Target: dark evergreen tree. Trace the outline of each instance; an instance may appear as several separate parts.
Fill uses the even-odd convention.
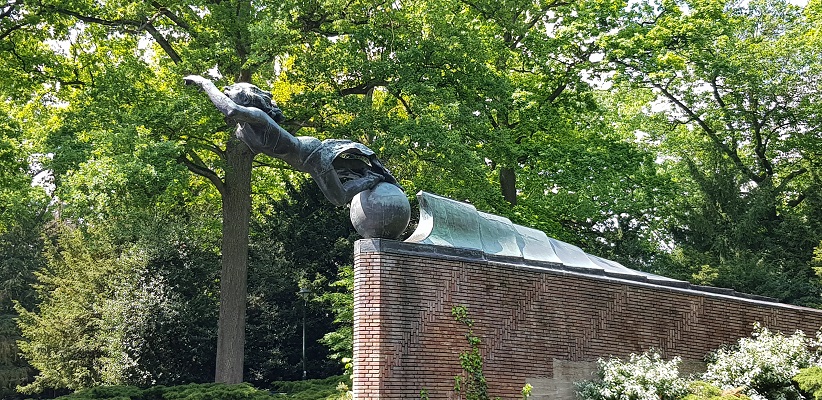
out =
[[[306,303],[306,368],[309,379],[339,374],[342,366],[328,358],[328,349],[317,341],[333,329],[333,315],[314,299],[329,290],[326,283],[335,280],[339,269],[353,263],[353,242],[358,236],[351,225],[346,207],[335,207],[326,200],[314,182],[309,179],[301,177],[294,179],[286,179],[285,194],[280,200],[269,194],[262,194],[254,203],[258,205],[252,225],[249,289],[246,375],[250,382],[261,385],[277,380],[299,380],[302,375],[302,312]],[[298,295],[301,285],[313,291],[307,302]]]

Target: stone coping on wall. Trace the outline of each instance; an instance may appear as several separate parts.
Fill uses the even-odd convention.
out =
[[[769,297],[743,293],[730,289],[691,284],[687,282],[651,275],[623,274],[600,269],[584,268],[552,262],[529,260],[525,258],[487,254],[480,250],[446,246],[405,242],[385,239],[360,239],[355,244],[355,255],[365,253],[385,253],[478,263],[485,263],[555,274],[576,276],[607,281],[703,296],[718,298],[813,312],[822,314],[822,310],[782,303]]]
[[[527,262],[534,261],[560,264],[581,269],[602,270],[615,276],[628,275],[635,275],[657,281],[664,280],[673,281],[677,280],[629,268],[615,261],[606,259],[589,254],[577,246],[547,236],[545,232],[514,223],[506,217],[482,212],[469,203],[462,202],[421,191],[417,195],[419,205],[420,219],[414,232],[404,242],[478,250],[490,256],[521,258]]]

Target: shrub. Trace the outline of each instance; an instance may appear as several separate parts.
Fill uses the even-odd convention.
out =
[[[97,399],[123,400],[144,399],[142,390],[132,386],[101,386],[89,389],[81,390],[69,395],[60,397],[57,399],[74,400]]]
[[[793,382],[797,384],[800,390],[809,398],[811,397],[815,400],[822,400],[822,367],[816,366],[811,367],[800,370],[799,374],[793,377]]]
[[[193,384],[167,387],[163,386],[158,386],[147,389],[141,389],[131,386],[103,386],[79,391],[69,395],[58,398],[60,400],[157,400],[268,400],[276,398],[266,391],[257,389],[247,384],[232,385],[211,383],[209,384]]]
[[[275,393],[273,398],[280,399],[303,400],[314,400],[321,399],[336,398],[340,396],[340,383],[345,383],[350,385],[350,377],[335,376],[323,379],[316,379],[301,381],[284,381],[272,383],[271,392]],[[343,385],[347,388],[349,386]]]
[[[734,348],[717,350],[709,361],[707,372],[703,376],[703,380],[724,389],[743,388],[743,392],[754,400],[789,400],[802,398],[797,388],[793,384],[791,379],[803,368],[809,367],[813,360],[813,355],[809,348],[811,341],[800,331],[788,337],[778,333],[773,333],[767,329],[757,325],[751,338],[742,338]]]
[[[329,377],[331,378],[291,382],[273,382],[271,392],[258,389],[246,383],[233,385],[213,383],[203,384],[193,384],[174,386],[157,386],[146,389],[142,389],[132,386],[102,386],[78,391],[70,395],[59,397],[58,400],[206,400],[272,400],[279,399],[302,400],[335,399],[344,398],[347,387],[345,383],[350,383],[346,377]]]
[[[678,366],[680,361],[678,357],[668,361],[663,360],[659,353],[653,350],[639,355],[632,354],[627,362],[614,358],[606,360],[602,359],[598,360],[599,368],[599,380],[587,381],[579,384],[578,393],[581,398],[587,400],[673,400],[680,399],[689,393],[686,381],[678,376]]]
[[[213,383],[209,384],[193,384],[169,387],[159,391],[162,395],[162,400],[269,400],[275,398],[268,392],[263,390],[257,389],[246,383],[232,385],[224,384]],[[150,388],[145,392],[151,392]],[[147,398],[143,400],[151,400]]]
[[[723,390],[715,386],[703,381],[694,381],[689,383],[689,388],[690,394],[683,398],[683,400],[750,400],[750,398],[741,393],[739,388],[731,390]]]

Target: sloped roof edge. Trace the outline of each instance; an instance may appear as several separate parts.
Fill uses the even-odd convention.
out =
[[[512,223],[508,218],[479,211],[472,205],[421,191],[417,195],[420,211],[420,220],[417,228],[405,242],[411,244],[425,244],[443,248],[463,249],[455,253],[444,251],[472,259],[477,258],[507,260],[523,260],[528,264],[537,266],[544,265],[591,275],[602,275],[614,278],[725,295],[769,302],[777,302],[772,298],[741,293],[728,289],[694,285],[687,282],[628,268],[617,262],[592,255],[573,245],[547,236],[544,232]]]

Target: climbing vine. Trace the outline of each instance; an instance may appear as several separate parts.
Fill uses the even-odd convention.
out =
[[[487,383],[483,371],[483,361],[480,349],[481,340],[473,331],[473,320],[469,318],[467,308],[463,306],[454,306],[452,309],[452,316],[454,316],[457,322],[464,324],[468,329],[465,336],[471,348],[470,350],[462,352],[459,357],[464,374],[455,376],[454,390],[460,396],[464,396],[466,400],[491,400],[488,391]]]

